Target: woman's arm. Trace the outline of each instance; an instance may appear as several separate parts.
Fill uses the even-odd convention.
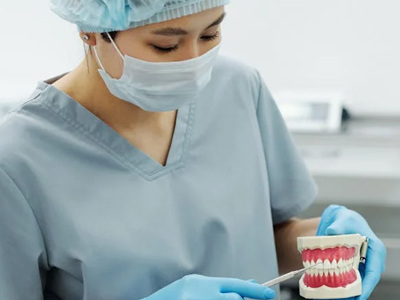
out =
[[[315,236],[317,228],[321,218],[307,219],[302,220],[293,218],[283,223],[274,226],[275,240],[276,249],[278,258],[279,272],[284,273],[298,269],[303,267],[301,256],[297,249],[297,237],[302,236]]]
[[[41,231],[31,208],[24,196],[12,179],[0,168],[0,299],[25,300],[23,299],[39,300],[43,300],[43,288],[45,281],[45,274],[48,268],[46,251]]]

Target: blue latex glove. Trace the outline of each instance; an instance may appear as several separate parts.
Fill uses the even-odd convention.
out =
[[[359,233],[369,239],[365,265],[360,263],[360,272],[362,280],[362,294],[358,297],[353,297],[348,299],[365,300],[369,298],[372,292],[378,283],[382,274],[385,270],[386,252],[386,248],[382,242],[374,233],[369,226],[367,222],[361,215],[354,211],[350,210],[343,206],[331,205],[323,212],[319,226],[317,230],[317,236],[330,235],[355,234]]]
[[[188,275],[177,281],[176,281],[148,297],[142,300],[164,300],[168,299],[175,300],[241,300],[245,297],[255,299],[272,299],[276,296],[274,290],[255,283],[251,281],[243,281],[238,279],[205,277],[200,275]]]

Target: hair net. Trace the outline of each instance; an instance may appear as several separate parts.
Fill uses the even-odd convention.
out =
[[[51,9],[62,18],[72,23],[77,24],[80,29],[85,32],[104,32],[125,30],[149,24],[162,22],[196,13],[216,7],[228,4],[230,0],[50,0]]]

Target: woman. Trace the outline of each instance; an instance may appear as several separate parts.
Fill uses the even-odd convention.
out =
[[[6,117],[0,127],[0,299],[61,299],[65,300],[132,299],[162,300],[167,299],[208,300],[253,298],[274,299],[275,291],[248,280],[265,281],[278,275],[278,269],[283,272],[302,266],[296,245],[296,236],[354,233],[358,232],[370,238],[362,299],[367,299],[377,283],[384,268],[385,248],[360,215],[343,207],[330,206],[320,219],[300,220],[292,218],[312,203],[316,195],[316,187],[298,153],[270,94],[256,70],[218,55],[226,0],[185,0],[181,1],[153,0],[82,0],[66,1],[52,0],[52,9],[63,18],[78,25],[81,38],[89,48],[86,60],[69,73],[39,84],[29,101]]]

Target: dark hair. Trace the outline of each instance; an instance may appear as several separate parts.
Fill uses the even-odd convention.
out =
[[[106,32],[102,32],[104,33],[101,33],[102,37],[106,42],[111,43],[111,41],[108,36]],[[116,37],[118,32],[116,31],[111,31],[113,32],[109,32],[109,36],[110,35],[112,39],[116,39],[114,38]]]

